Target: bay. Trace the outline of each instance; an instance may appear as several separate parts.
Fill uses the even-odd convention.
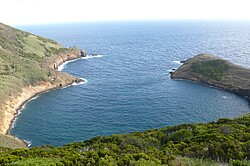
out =
[[[85,84],[77,85],[43,94],[36,99],[29,102],[18,117],[11,133],[17,137],[31,142],[33,146],[48,144],[59,146],[75,141],[81,141],[99,136],[140,131],[172,125],[215,121],[223,117],[233,118],[245,113],[249,112],[249,103],[241,97],[221,90],[186,81],[171,80],[168,73],[180,65],[179,61],[184,60],[200,53],[206,53],[213,54],[245,67],[250,67],[250,22],[226,21],[222,22],[218,21],[150,21],[146,22],[104,22],[57,24],[17,27],[38,35],[47,37],[57,41],[67,48],[75,45],[91,54],[99,54],[99,57],[82,59],[64,65],[63,71],[73,75],[88,80]]]

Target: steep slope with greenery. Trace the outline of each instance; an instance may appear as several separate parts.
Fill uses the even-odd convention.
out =
[[[137,132],[129,134],[124,134],[101,137],[97,137],[83,142],[74,143],[60,147],[47,146],[39,147],[34,147],[30,149],[21,149],[15,150],[4,148],[1,149],[0,156],[0,163],[3,165],[24,165],[30,163],[35,163],[39,162],[44,165],[54,164],[61,165],[147,165],[185,165],[182,163],[193,163],[193,165],[217,165],[220,163],[230,163],[236,165],[249,165],[250,151],[250,116],[248,115],[235,119],[221,119],[216,122],[213,122],[205,124],[185,124],[177,126],[172,126],[159,129],[150,130],[143,132]]]
[[[0,76],[0,104],[2,104],[5,99],[14,94],[21,91],[21,88],[28,85],[35,85],[43,81],[49,81],[51,73],[49,72],[49,68],[42,67],[42,65],[46,60],[46,58],[54,56],[65,52],[70,50],[65,48],[64,48],[54,41],[30,34],[31,33],[21,31],[16,29],[0,23]]]
[[[79,50],[76,48],[65,48],[56,42],[52,40],[40,37],[27,32],[22,31],[0,23],[0,133],[5,134],[20,104],[34,95],[42,91],[36,89],[29,94],[29,96],[20,96],[24,88],[30,87],[31,91],[33,86],[48,85],[48,87],[44,86],[44,90],[66,85],[78,79],[65,73],[59,72],[55,69],[57,66],[69,59],[74,59],[79,57]],[[1,135],[0,138],[0,146],[19,147],[13,144],[16,141],[11,141],[9,137],[5,137]],[[23,98],[17,100],[17,97]]]
[[[248,99],[250,98],[250,69],[244,68],[233,64],[216,56],[204,54],[200,54],[196,56],[185,61],[182,66],[179,67],[176,71],[171,74],[171,78],[178,79],[185,79],[203,83],[224,89],[225,90],[244,96]]]

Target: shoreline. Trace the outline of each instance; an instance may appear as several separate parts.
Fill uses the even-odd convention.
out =
[[[52,84],[48,89],[44,89],[44,91],[40,91],[39,93],[39,91],[32,96],[28,99],[23,101],[18,107],[19,108],[15,109],[16,111],[13,115],[13,117],[5,134],[3,134],[18,141],[23,143],[26,147],[28,147],[32,144],[27,141],[19,138],[15,136],[10,134],[11,129],[15,127],[14,126],[16,120],[19,114],[20,115],[22,113],[22,109],[26,108],[24,106],[30,102],[31,101],[35,99],[40,95],[51,91],[54,90],[61,88],[63,88],[61,87],[54,87]],[[73,84],[75,82],[73,82],[69,84],[64,86],[63,87],[66,87]],[[22,98],[22,95],[19,97]],[[36,87],[31,87],[34,88]]]
[[[10,134],[10,130],[12,129],[14,124],[17,117],[21,112],[23,108],[27,103],[41,94],[49,92],[49,91],[67,87],[75,83],[83,82],[84,80],[60,71],[58,69],[59,66],[74,60],[80,59],[79,53],[79,49],[74,49],[65,53],[51,57],[48,58],[43,66],[49,68],[54,74],[54,78],[53,82],[43,82],[38,85],[32,86],[30,85],[23,88],[21,92],[16,96],[18,97],[10,97],[2,106],[3,116],[1,117],[2,123],[0,127],[0,133],[6,136],[14,139],[18,141],[18,142],[22,142],[27,148],[30,144],[26,141],[18,138]]]
[[[226,88],[220,86],[216,86],[212,84],[207,84],[209,83],[199,81],[195,79],[190,79],[183,77],[173,77],[175,78],[170,78],[177,81],[186,81],[194,83],[200,84],[207,87],[220,90],[223,91],[231,93],[238,96],[242,98],[248,102],[250,105],[250,100],[249,96],[246,96],[240,93],[230,89],[226,89]]]
[[[44,89],[44,91],[40,91],[39,93],[39,91],[32,96],[26,100],[22,101],[22,102],[16,110],[17,110],[14,115],[14,118],[12,119],[10,125],[9,123],[9,127],[7,131],[6,130],[6,135],[11,135],[10,132],[10,131],[13,127],[15,121],[18,115],[21,114],[23,108],[25,108],[24,106],[28,103],[34,99],[35,99],[40,95],[44,93],[46,93],[59,88],[60,87],[54,87],[51,85],[52,86],[47,88],[49,89]],[[31,88],[35,88],[34,89],[38,87],[38,88],[42,85],[39,85]],[[22,97],[22,96],[23,95],[19,96]],[[64,85],[67,86],[69,85]],[[23,88],[25,89],[27,88]],[[24,91],[26,90],[22,90]]]

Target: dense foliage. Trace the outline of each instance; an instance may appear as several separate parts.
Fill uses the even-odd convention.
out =
[[[199,62],[194,62],[191,67],[191,72],[197,73],[205,77],[219,81],[220,81],[223,76],[227,73],[229,66],[229,64],[224,60],[213,60],[209,61]]]
[[[185,124],[177,126],[172,126],[159,129],[150,130],[143,132],[138,132],[127,134],[114,135],[102,137],[98,137],[82,142],[74,143],[60,147],[47,146],[39,147],[35,147],[28,149],[17,149],[17,150],[2,148],[0,154],[0,164],[3,165],[23,165],[31,163],[40,162],[40,165],[47,165],[51,164],[58,165],[181,165],[183,157],[196,158],[201,162],[201,160],[212,163],[211,160],[219,162],[229,162],[233,165],[245,165],[250,164],[248,160],[250,157],[250,115],[234,119],[221,119],[216,122],[213,122],[205,124]]]

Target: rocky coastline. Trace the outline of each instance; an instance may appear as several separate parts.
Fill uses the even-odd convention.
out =
[[[47,58],[45,62],[42,65],[43,68],[48,68],[51,73],[51,80],[47,82],[41,82],[40,84],[33,86],[28,86],[23,88],[21,93],[17,94],[19,95],[14,95],[17,97],[10,97],[7,101],[6,100],[4,105],[2,105],[3,115],[0,120],[3,122],[0,125],[0,134],[6,135],[13,138],[18,139],[10,135],[10,130],[12,126],[17,114],[18,114],[20,109],[31,99],[40,94],[43,93],[47,92],[51,90],[64,87],[72,84],[76,82],[78,83],[84,81],[76,77],[70,75],[66,73],[58,71],[58,66],[70,60],[76,59],[80,58],[79,51],[79,49],[75,48],[73,48],[58,55]],[[27,143],[24,142],[24,143],[27,147]]]
[[[220,58],[213,55],[200,54],[182,62],[183,64],[177,69],[170,72],[170,77],[173,79],[187,80],[203,84],[217,88],[230,92],[243,97],[250,103],[250,69],[245,68],[234,64],[230,62]]]

